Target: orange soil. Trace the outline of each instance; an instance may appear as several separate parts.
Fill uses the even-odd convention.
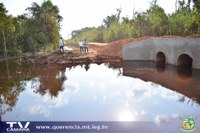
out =
[[[160,37],[144,36],[146,37],[136,38],[128,38],[120,40],[114,42],[106,43],[96,43],[94,42],[89,44],[89,53],[85,54],[86,53],[80,53],[78,48],[72,51],[67,51],[64,53],[60,53],[60,51],[58,50],[48,55],[29,60],[34,63],[54,63],[63,64],[69,63],[90,61],[91,62],[110,60],[121,60],[122,58],[122,46],[127,44],[130,43],[141,41],[146,40],[144,39],[161,38],[184,38],[180,36],[164,36]],[[187,37],[189,38],[199,38],[200,36],[200,34],[194,34],[196,35],[191,35]]]

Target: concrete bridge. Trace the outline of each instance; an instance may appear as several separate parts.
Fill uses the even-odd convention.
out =
[[[187,66],[196,69],[200,69],[200,38],[156,38],[154,39],[149,39],[142,41],[134,43],[131,43],[123,46],[123,60],[134,60],[149,61],[164,62],[167,64],[169,64],[177,66]]]

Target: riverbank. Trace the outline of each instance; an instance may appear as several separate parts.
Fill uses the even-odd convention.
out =
[[[138,40],[145,39],[147,37],[142,38],[140,38],[134,39],[136,38],[131,38],[120,40],[115,42],[107,43],[99,43],[93,42],[89,44],[89,53],[81,53],[78,47],[72,50],[67,50],[63,53],[60,52],[60,50],[57,50],[47,55],[34,57],[35,58],[29,58],[28,61],[35,64],[69,64],[74,63],[72,64],[89,63],[95,63],[110,62],[114,61],[116,62],[120,62],[122,59],[122,45],[132,42],[135,40],[140,41]]]
[[[163,38],[184,38],[180,36],[164,36],[160,37],[144,36],[146,37],[136,38],[128,38],[120,40],[114,42],[106,43],[101,43],[91,42],[89,46],[89,53],[81,53],[78,47],[73,49],[74,50],[67,50],[63,53],[60,52],[60,50],[57,50],[48,54],[34,54],[27,56],[25,56],[26,60],[27,61],[31,63],[38,64],[67,64],[71,63],[75,64],[86,63],[100,63],[104,62],[117,61],[117,62],[122,60],[122,46],[132,42],[136,42],[146,40],[144,39]],[[188,38],[199,38],[200,36],[199,34],[195,34],[197,35],[192,35],[186,37]],[[5,60],[5,58],[1,58],[0,61],[3,60]],[[12,58],[17,58],[15,57],[9,57],[9,59]]]

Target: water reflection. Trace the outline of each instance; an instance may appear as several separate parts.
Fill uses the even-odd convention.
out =
[[[35,90],[35,92],[41,94],[41,95],[45,95],[47,92],[50,93],[51,96],[55,96],[56,97],[58,95],[59,91],[63,91],[63,82],[68,78],[65,75],[65,67],[61,68],[62,67],[53,66],[42,66],[44,67],[40,67],[38,71],[37,69],[33,72],[35,72],[35,76],[40,80],[33,80],[33,85],[35,81],[36,82],[39,82],[39,85],[38,89]],[[48,67],[48,69],[46,68]]]
[[[116,61],[113,62],[105,63],[106,66],[111,69],[115,71],[118,71],[118,76],[122,76],[123,74],[123,72],[121,68],[122,68],[123,64],[122,62],[114,62]]]
[[[40,95],[44,95],[48,92],[51,96],[57,96],[59,92],[63,90],[62,84],[67,78],[65,75],[65,66],[45,66],[29,65],[25,63],[22,59],[17,59],[14,61],[10,61],[6,60],[6,61],[0,63],[0,116],[4,114],[8,111],[9,112],[11,112],[15,106],[18,100],[19,95],[24,91],[27,85],[27,81],[31,80],[31,84],[30,88],[34,89],[34,93],[39,93]]]
[[[186,79],[186,80],[191,78],[192,76],[192,69],[189,67],[182,66],[178,66],[177,68],[177,72],[180,78],[181,76],[182,79]],[[198,71],[197,73],[199,73]]]
[[[192,70],[186,67],[176,67],[168,65],[164,65],[164,64],[160,62],[156,63],[156,67],[154,67],[154,62],[134,61],[124,61],[123,64],[123,75],[128,76],[139,78],[146,81],[151,81],[166,87],[174,91],[181,93],[190,98],[193,99],[199,103],[200,103],[200,95],[199,90],[200,82],[200,71],[198,70]],[[178,100],[181,102],[185,100],[182,97]],[[193,100],[192,99],[189,103],[193,104]]]
[[[161,73],[165,71],[165,62],[163,62],[160,61],[155,63],[156,64],[156,68],[157,72],[160,72]]]
[[[86,71],[88,71],[90,67],[90,64],[85,64],[85,66],[84,67]]]
[[[13,107],[16,105],[18,98],[19,94],[23,91],[24,91],[24,83],[20,81],[23,80],[23,75],[27,75],[26,78],[27,78],[29,74],[28,74],[27,70],[26,72],[25,70],[23,74],[21,74],[21,65],[17,62],[19,62],[19,60],[16,60],[17,64],[16,62],[15,65],[9,65],[10,62],[6,60],[6,61],[0,64],[0,116],[4,114],[8,111],[12,111]],[[16,70],[13,70],[14,69]]]
[[[135,121],[136,118],[135,117],[133,113],[131,112],[133,111],[127,110],[121,110],[121,112],[119,112],[119,121]]]
[[[19,73],[17,67],[11,67],[15,64],[9,65],[11,80],[8,81],[14,84],[6,84],[0,82],[1,86],[8,87],[8,90],[1,89],[1,98],[6,97],[12,109],[2,114],[2,120],[10,120],[53,121],[154,121],[157,123],[163,123],[168,121],[172,121],[180,116],[189,115],[199,116],[200,108],[195,99],[198,94],[193,95],[193,89],[187,90],[189,89],[181,87],[187,84],[183,82],[188,82],[188,87],[192,87],[193,84],[199,81],[198,77],[195,82],[190,80],[195,76],[195,73],[187,80],[181,78],[173,68],[166,66],[164,72],[158,72],[155,63],[143,63],[142,64],[134,63],[123,64],[120,62],[109,62],[111,63],[93,64],[85,64],[61,66],[53,65],[41,65],[37,66],[25,64],[21,66],[21,74],[15,74]],[[17,90],[18,92],[13,99],[8,97],[14,93],[12,92]],[[1,107],[7,107],[7,101],[1,102]],[[180,89],[173,88],[177,83],[183,85],[179,85]],[[0,78],[4,79],[6,75],[0,74]],[[12,88],[18,84],[19,84],[21,88]],[[5,63],[0,66],[3,67],[6,69]],[[15,101],[13,105],[11,100]],[[151,80],[156,82],[148,82]]]

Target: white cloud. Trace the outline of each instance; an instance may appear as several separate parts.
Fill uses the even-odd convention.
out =
[[[165,123],[169,122],[169,117],[165,115],[157,115],[155,119],[155,123],[159,125],[163,123]]]
[[[137,86],[132,87],[134,88],[128,89],[126,91],[126,96],[130,99],[138,100],[142,100],[144,98],[150,97],[156,94],[157,92],[156,90],[150,87],[148,87],[149,83],[147,83],[147,86]]]
[[[61,92],[63,93],[59,93],[57,97],[51,97],[49,93],[46,94],[42,96],[42,95],[35,93],[33,93],[30,91],[27,92],[31,95],[32,98],[37,99],[38,99],[37,102],[40,103],[41,103],[50,107],[62,107],[62,106],[67,104],[69,102],[68,97],[66,97],[68,92],[66,91]]]
[[[118,117],[118,121],[134,121],[136,119],[136,115],[138,114],[134,113],[133,113],[129,110],[123,110],[119,112]]]
[[[168,90],[164,90],[164,89],[163,87],[163,91],[161,95],[163,98],[170,99],[177,99],[177,93],[173,91]]]
[[[74,82],[70,82],[67,80],[66,80],[63,85],[63,87],[66,89],[64,90],[70,93],[77,93],[80,89],[80,87],[78,83]]]
[[[40,115],[45,115],[43,116],[48,117],[50,115],[50,111],[49,108],[44,107],[46,106],[38,105],[32,105],[34,106],[30,106],[25,109],[25,112],[27,112],[31,115],[39,114]]]
[[[178,114],[172,114],[171,117],[173,119],[179,118],[181,116]]]
[[[94,87],[95,86],[95,82],[93,81],[89,81],[89,85],[90,87]]]
[[[173,114],[168,116],[166,115],[157,115],[155,118],[154,122],[159,125],[163,123],[166,123],[170,121],[170,120],[177,119],[179,116],[180,115],[175,113]]]
[[[62,92],[64,93],[60,93],[60,95],[56,97],[51,98],[51,96],[50,95],[46,95],[42,96],[39,94],[29,93],[32,94],[31,98],[38,99],[36,103],[33,105],[27,107],[24,111],[29,113],[31,115],[36,115],[36,114],[40,115],[44,115],[46,117],[50,115],[51,113],[51,109],[54,108],[61,108],[63,106],[68,104],[69,100],[66,94],[66,92]]]
[[[51,97],[49,93],[44,94],[46,95],[41,95],[37,93],[33,93],[32,91],[33,91],[32,89],[37,90],[38,88],[38,86],[33,87],[35,88],[29,89],[27,89],[27,92],[31,99],[36,99],[34,104],[30,106],[23,110],[31,115],[39,114],[40,115],[44,115],[46,117],[50,115],[51,113],[51,109],[54,108],[60,108],[68,104],[69,103],[69,99],[68,94],[71,93],[77,93],[79,90],[79,86],[77,84],[73,83],[67,83],[66,88],[60,93],[59,93],[57,97]],[[29,81],[26,87],[29,88],[30,88],[31,85],[33,85],[31,81]],[[38,84],[39,80],[40,79],[35,79],[35,80],[34,84]]]
[[[140,114],[143,115],[147,114],[147,112],[145,111],[141,111]]]

